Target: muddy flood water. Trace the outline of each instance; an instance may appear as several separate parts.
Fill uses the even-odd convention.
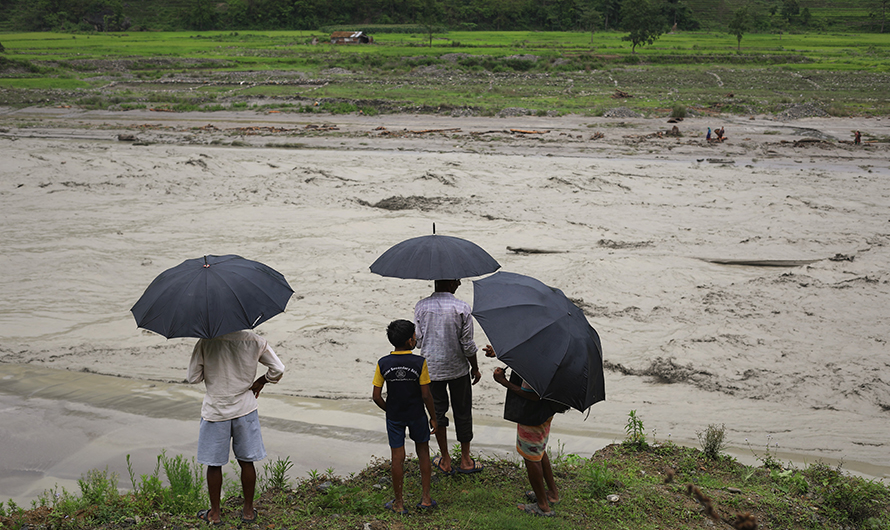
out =
[[[0,136],[0,268],[0,446],[0,498],[28,502],[56,484],[76,491],[76,480],[89,469],[110,469],[129,488],[125,456],[130,453],[137,475],[152,472],[158,453],[194,455],[202,388],[183,383],[193,339],[168,340],[137,328],[128,310],[155,276],[185,260],[207,254],[237,254],[264,262],[284,274],[296,292],[285,312],[259,327],[288,367],[281,384],[267,387],[259,405],[270,459],[290,457],[295,479],[315,470],[347,474],[388,453],[381,414],[369,399],[375,361],[390,350],[383,331],[390,319],[411,317],[413,304],[433,290],[430,282],[389,279],[370,274],[368,265],[394,243],[432,231],[473,240],[493,255],[505,270],[529,275],[562,290],[580,305],[603,340],[607,398],[586,415],[573,411],[554,419],[553,443],[566,452],[587,455],[609,443],[622,441],[628,412],[636,409],[652,439],[698,446],[696,435],[710,424],[725,424],[729,453],[750,464],[766,450],[800,465],[822,460],[871,477],[889,478],[890,421],[890,297],[890,164],[886,147],[801,147],[782,143],[776,123],[739,122],[751,139],[714,147],[689,141],[642,145],[612,134],[594,147],[520,138],[484,146],[470,138],[374,138],[367,134],[315,139],[301,149],[268,148],[269,140],[252,138],[240,147],[196,143],[187,129],[139,146],[116,141],[106,129],[8,131]],[[513,457],[513,429],[501,417],[503,389],[490,378],[497,361],[482,358],[483,381],[474,388],[476,423],[474,452]],[[531,129],[560,125],[589,133],[591,124],[570,121],[516,124]],[[471,278],[456,294],[472,304]],[[849,131],[847,121],[810,126]],[[495,126],[480,119],[460,123],[485,130]],[[477,344],[486,342],[477,325]]]

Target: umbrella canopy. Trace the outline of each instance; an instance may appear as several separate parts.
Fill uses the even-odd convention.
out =
[[[409,239],[395,245],[382,254],[370,267],[371,272],[384,276],[408,279],[436,280],[457,279],[484,275],[495,271],[501,266],[486,251],[474,243],[460,238],[433,234]]]
[[[149,286],[131,310],[139,327],[158,333],[168,338],[181,337],[213,338],[235,331],[253,328],[283,311],[293,292],[282,274],[263,264],[234,255],[216,256],[211,255],[189,260],[160,274]]]
[[[559,290],[550,287],[531,277],[507,272],[499,272],[485,279],[474,281],[474,308],[472,315],[482,327],[496,352],[496,356],[516,372],[543,398],[558,402],[582,411],[605,398],[601,343],[597,333],[589,324],[582,311]]]

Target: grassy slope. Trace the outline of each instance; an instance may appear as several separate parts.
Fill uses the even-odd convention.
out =
[[[751,113],[774,112],[795,103],[815,103],[837,114],[889,114],[890,100],[886,87],[890,81],[890,42],[882,35],[801,34],[787,35],[745,35],[741,55],[735,52],[736,39],[724,33],[686,32],[665,36],[633,55],[620,33],[526,32],[453,32],[437,35],[434,48],[422,47],[423,35],[381,34],[376,46],[308,46],[311,34],[303,32],[204,32],[158,33],[150,32],[114,35],[10,34],[3,37],[7,51],[0,59],[0,105],[43,104],[125,109],[165,106],[174,110],[223,109],[256,96],[277,97],[280,105],[306,111],[305,100],[351,105],[339,109],[385,112],[403,109],[471,107],[483,115],[516,106],[540,112],[595,114],[612,107],[629,106],[645,112],[661,112],[678,104],[721,112]],[[612,99],[616,88],[632,94],[633,99]],[[515,58],[528,55],[538,58],[534,62]],[[348,71],[347,75],[331,73],[332,68]]]
[[[406,465],[405,500],[411,514],[405,518],[386,512],[381,506],[392,497],[387,461],[377,461],[349,479],[324,473],[282,488],[266,489],[257,504],[260,514],[259,528],[318,528],[355,529],[369,525],[373,530],[454,528],[495,529],[704,529],[715,527],[696,500],[688,494],[690,483],[706,495],[719,516],[733,521],[738,513],[753,513],[762,529],[890,529],[890,490],[879,483],[853,478],[818,464],[804,470],[783,468],[765,452],[760,460],[769,467],[750,468],[725,457],[709,460],[700,451],[667,443],[657,446],[611,445],[586,458],[550,453],[562,501],[555,508],[557,516],[551,519],[534,518],[515,509],[528,487],[525,471],[520,463],[507,460],[484,460],[486,470],[474,476],[433,476],[432,495],[440,507],[431,513],[420,513],[413,507],[419,500],[419,469],[416,460],[410,457]],[[173,527],[193,527],[195,506],[185,506],[173,515],[139,495],[117,496],[100,474],[91,474],[90,504],[52,501],[28,511],[11,509],[0,521],[0,528],[18,529],[22,524],[88,528],[116,528],[137,524],[139,528],[151,530]],[[226,527],[237,527],[240,500],[235,492],[222,508]],[[225,491],[238,492],[237,481],[230,478]],[[96,495],[96,490],[107,490],[108,494]],[[618,495],[618,500],[608,500],[609,495]]]

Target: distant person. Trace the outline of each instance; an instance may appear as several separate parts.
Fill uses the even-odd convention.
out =
[[[430,387],[434,402],[438,428],[435,435],[441,453],[433,459],[433,465],[441,472],[447,474],[480,472],[485,468],[470,457],[470,443],[473,437],[472,412],[472,388],[481,378],[477,362],[477,347],[473,339],[474,332],[470,306],[453,295],[461,283],[459,279],[435,280],[435,290],[432,295],[419,301],[415,306],[414,321],[416,325],[417,340],[423,357],[427,359],[431,380]],[[449,408],[449,397],[457,439],[461,447],[461,459],[458,465],[453,465],[449,450],[447,436],[448,419],[445,415]]]
[[[374,377],[372,399],[386,414],[387,433],[392,456],[391,473],[395,499],[384,504],[388,510],[404,515],[409,511],[404,507],[403,490],[405,451],[405,431],[407,427],[410,438],[414,441],[421,472],[422,493],[421,500],[416,506],[420,510],[434,509],[438,504],[430,497],[431,469],[429,446],[430,434],[437,431],[436,417],[429,385],[430,380],[426,359],[411,353],[417,344],[414,324],[407,320],[395,320],[387,327],[387,338],[396,350],[378,360]],[[382,398],[382,389],[386,383],[387,399]]]
[[[187,379],[192,385],[204,381],[206,390],[202,408],[196,460],[207,467],[206,477],[211,508],[198,512],[198,518],[215,525],[221,524],[220,502],[223,479],[222,466],[229,462],[229,443],[240,466],[243,500],[241,523],[256,522],[257,512],[253,504],[255,494],[256,474],[254,463],[266,457],[258,416],[258,395],[267,383],[277,383],[282,377],[285,367],[265,339],[253,332],[244,330],[233,332],[211,339],[200,339],[195,345],[188,368]],[[268,368],[265,374],[255,379],[258,362]]]
[[[711,128],[708,128],[707,130],[706,137],[706,141],[710,142],[712,138],[712,135]]]
[[[861,143],[861,132],[857,130],[858,131],[854,131],[854,145],[860,145]]]
[[[533,515],[548,517],[555,515],[551,507],[559,503],[560,499],[546,447],[548,442],[551,424],[554,414],[568,409],[564,406],[542,398],[513,370],[508,381],[504,368],[500,367],[494,369],[493,379],[507,389],[504,418],[517,424],[516,450],[523,457],[532,490],[524,494],[528,502],[516,505],[520,510]],[[487,357],[496,357],[492,346],[487,345],[484,350]]]
[[[724,140],[724,134],[725,130],[724,127],[719,128],[721,129],[716,129],[715,132],[717,141],[721,142],[721,144]]]

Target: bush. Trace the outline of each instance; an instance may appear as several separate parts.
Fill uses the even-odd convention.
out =
[[[676,103],[673,107],[671,113],[671,118],[685,118],[687,115],[687,110],[684,104]]]
[[[834,469],[822,464],[814,464],[806,472],[810,479],[816,482],[817,491],[821,496],[824,504],[836,517],[847,520],[859,526],[872,518],[878,518],[886,514],[887,506],[890,501],[890,494],[885,486],[877,481],[866,480],[858,477],[845,476],[841,471],[841,464]]]
[[[591,463],[581,469],[580,475],[587,485],[584,495],[592,499],[601,499],[613,491],[618,488],[618,483],[613,474],[604,463]]]
[[[842,103],[837,101],[832,101],[830,105],[827,110],[828,114],[834,117],[846,117],[852,114],[848,108]]]
[[[720,453],[725,447],[725,425],[710,424],[704,432],[698,431],[696,434],[702,447],[703,452],[708,459],[715,460],[719,459]]]

